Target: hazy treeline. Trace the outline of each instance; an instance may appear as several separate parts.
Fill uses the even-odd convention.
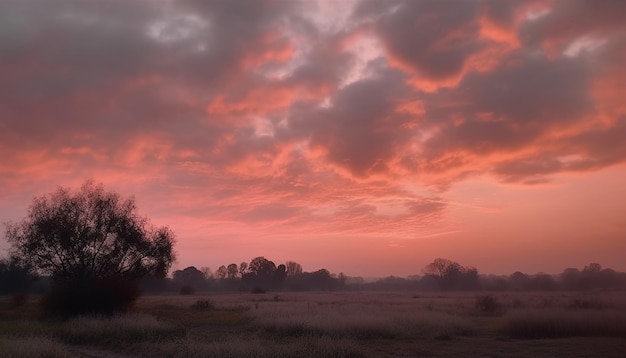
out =
[[[292,261],[277,265],[272,261],[262,257],[256,257],[249,262],[233,263],[221,266],[214,271],[207,267],[197,268],[193,266],[172,272],[171,277],[161,279],[154,277],[144,278],[141,282],[142,291],[149,293],[171,293],[192,294],[198,292],[223,292],[316,291],[351,290],[389,291],[415,290],[428,291],[467,291],[476,290],[499,291],[616,290],[626,289],[626,273],[604,268],[600,264],[592,263],[582,268],[568,268],[556,275],[552,275],[544,273],[528,274],[517,271],[509,275],[483,275],[474,267],[462,265],[450,260],[438,258],[422,269],[421,274],[404,277],[391,276],[375,280],[367,281],[360,277],[350,277],[342,273],[334,274],[323,268],[312,272],[306,272],[299,263]],[[9,294],[15,292],[41,292],[46,289],[47,279],[36,275],[32,269],[15,258],[0,260],[0,294]]]
[[[313,272],[304,272],[300,264],[292,261],[277,265],[264,257],[256,257],[249,262],[233,263],[221,266],[214,272],[206,267],[199,269],[193,266],[174,271],[171,278],[164,288],[173,291],[178,291],[183,294],[192,293],[198,291],[242,291],[263,292],[271,290],[306,291],[310,290],[323,291],[343,289],[345,281],[345,275],[341,274],[337,275],[331,274],[327,269],[320,269]],[[156,288],[146,283],[143,288],[150,290]]]

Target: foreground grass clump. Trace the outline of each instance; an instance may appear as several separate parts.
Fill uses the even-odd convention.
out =
[[[0,336],[0,356],[4,358],[38,358],[42,357],[51,358],[67,358],[71,357],[67,347],[60,343],[45,337],[32,337]]]
[[[506,315],[502,329],[502,333],[514,338],[552,338],[575,337],[626,337],[626,313],[619,311],[594,311],[590,310],[582,311],[550,310],[519,310]]]
[[[502,306],[496,297],[492,295],[481,295],[476,297],[475,304],[475,309],[480,313],[485,314],[494,315],[502,312]]]

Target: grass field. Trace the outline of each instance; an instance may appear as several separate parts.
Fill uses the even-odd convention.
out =
[[[334,292],[330,293],[300,293],[226,294],[183,296],[148,296],[140,298],[132,312],[111,318],[83,317],[62,321],[41,319],[35,297],[19,308],[14,306],[9,297],[0,297],[0,357],[98,357],[115,358],[140,356],[151,357],[623,357],[626,351],[626,292],[576,293],[476,293]]]

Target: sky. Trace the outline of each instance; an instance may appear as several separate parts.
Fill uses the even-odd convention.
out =
[[[591,262],[626,272],[626,13],[626,1],[568,0],[262,1],[0,0],[0,222],[15,221],[25,217],[33,197],[53,192],[59,186],[77,188],[89,178],[125,196],[134,195],[139,213],[158,226],[168,225],[176,235],[177,267],[217,267],[263,256],[277,263],[299,261],[306,272],[323,268],[353,276],[419,275],[423,267],[439,256],[478,268],[481,273],[510,274],[516,271],[558,273],[568,267],[581,268]],[[0,250],[9,246],[0,239]]]

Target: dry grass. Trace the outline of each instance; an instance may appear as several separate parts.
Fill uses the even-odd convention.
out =
[[[185,332],[181,329],[157,319],[153,316],[142,314],[129,314],[110,318],[106,317],[78,317],[60,325],[55,335],[59,336],[63,341],[74,344],[90,344],[109,345],[113,346],[121,344],[127,344],[146,341],[151,342],[156,342],[167,339],[174,339],[184,337]]]
[[[135,347],[148,356],[147,352],[151,351],[158,356],[177,358],[187,358],[222,357],[227,358],[266,357],[270,358],[277,357],[366,357],[365,352],[358,346],[357,342],[347,339],[332,339],[328,337],[317,337],[305,336],[295,340],[281,342],[257,338],[248,339],[242,338],[233,338],[223,341],[210,342],[192,339],[166,342],[158,345]]]
[[[153,296],[140,298],[133,313],[111,318],[83,317],[65,321],[44,321],[37,319],[31,301],[21,308],[11,305],[7,298],[0,298],[0,356],[6,356],[5,352],[19,352],[19,356],[65,357],[77,345],[121,352],[132,356],[165,357],[384,357],[411,356],[437,357],[454,356],[593,356],[599,341],[602,345],[601,357],[619,357],[626,348],[626,294],[605,292],[584,295],[568,293],[445,293],[427,293],[343,292],[339,293],[298,293],[226,294],[183,296]],[[483,309],[481,296],[495,299],[497,310]]]
[[[600,311],[596,310],[570,311],[560,309],[548,310],[527,309],[511,312],[506,316],[502,330],[503,333],[514,338],[553,338],[586,336],[595,337],[621,337],[626,338],[626,312],[621,311],[607,310]]]
[[[380,338],[395,339],[404,339],[418,336],[440,338],[448,338],[458,335],[466,336],[474,334],[474,325],[465,318],[441,312],[418,310],[413,306],[406,304],[387,304],[378,302],[370,303],[355,300],[319,303],[287,301],[283,302],[266,302],[251,311],[255,324],[263,332],[280,336],[304,336],[308,335],[338,337],[352,337],[360,339]]]
[[[71,356],[66,346],[56,341],[43,337],[26,337],[4,336],[0,336],[0,355],[4,358],[62,358],[71,357]]]

